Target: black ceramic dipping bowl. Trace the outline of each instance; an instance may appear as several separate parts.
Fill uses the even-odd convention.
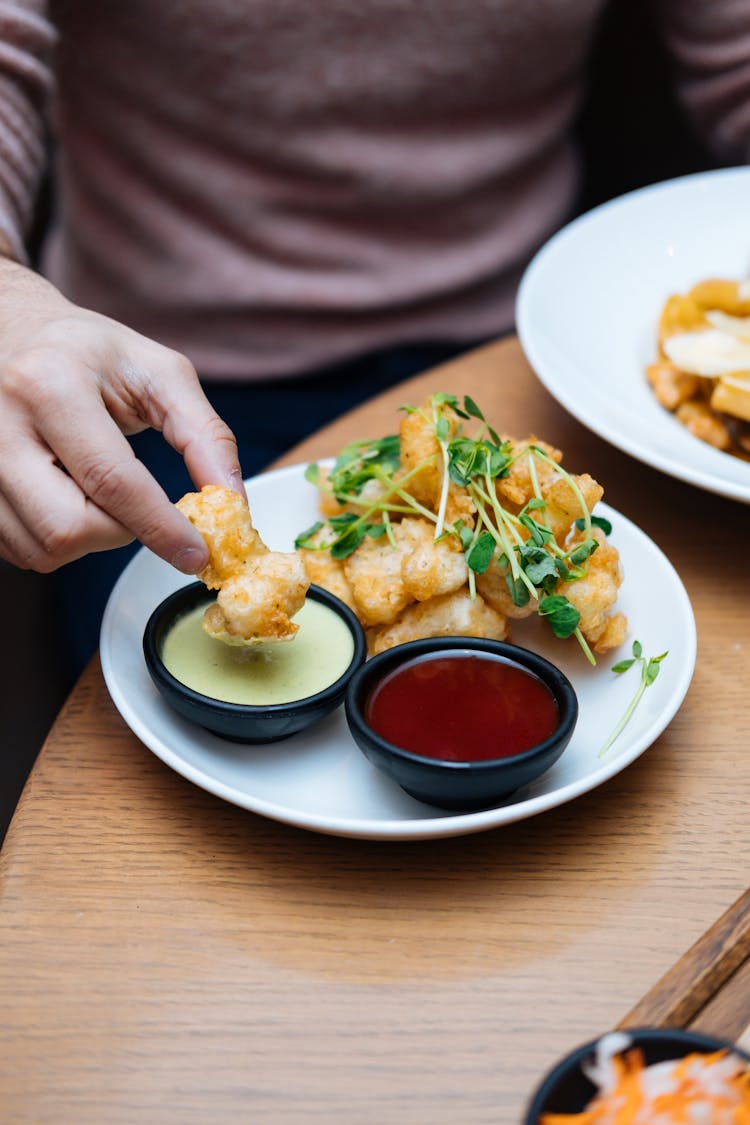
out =
[[[539,1125],[542,1114],[549,1113],[572,1114],[582,1112],[598,1091],[582,1070],[582,1063],[593,1061],[598,1038],[577,1048],[558,1062],[546,1076],[532,1096],[523,1119],[524,1125]],[[631,1046],[641,1048],[646,1065],[680,1058],[692,1053],[708,1054],[725,1048],[750,1063],[750,1057],[729,1042],[696,1032],[667,1028],[638,1028],[625,1030]]]
[[[365,756],[409,794],[422,802],[450,810],[473,810],[490,807],[516,790],[537,778],[554,764],[570,741],[578,716],[578,698],[568,679],[556,666],[536,653],[508,643],[471,637],[455,636],[414,641],[397,646],[375,656],[356,672],[348,685],[345,698],[345,711],[351,734]],[[401,666],[425,656],[449,655],[455,653],[483,654],[517,664],[537,677],[549,689],[558,707],[559,723],[553,734],[532,748],[510,756],[478,761],[453,761],[419,755],[389,742],[374,730],[366,718],[368,700],[381,681]]]
[[[306,595],[334,611],[347,625],[354,641],[352,658],[345,672],[323,690],[295,701],[265,705],[249,705],[222,701],[194,690],[177,679],[164,665],[161,653],[165,637],[178,618],[202,604],[208,605],[213,597],[202,582],[195,582],[176,591],[158,605],[147,622],[143,637],[143,650],[146,664],[152,680],[169,704],[184,717],[226,739],[249,744],[269,743],[290,737],[326,716],[341,703],[349,680],[366,658],[366,642],[362,628],[353,612],[339,599],[322,588],[312,585]]]

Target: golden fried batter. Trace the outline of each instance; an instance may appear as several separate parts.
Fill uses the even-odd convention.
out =
[[[203,537],[209,549],[209,564],[198,576],[209,589],[219,589],[225,580],[242,568],[250,557],[264,553],[267,549],[253,526],[247,503],[241,495],[233,490],[209,484],[199,492],[186,493],[175,505],[188,519]]]
[[[401,468],[395,479],[409,478],[406,485],[410,494],[419,502],[434,512],[438,511],[442,493],[444,468],[442,451],[435,434],[435,417],[443,418],[448,424],[447,441],[455,436],[460,426],[460,419],[453,409],[445,403],[435,408],[429,398],[417,410],[404,414],[399,427]],[[474,525],[476,508],[466,491],[451,481],[448,488],[445,517],[449,524],[461,518],[470,528]]]
[[[426,602],[413,604],[404,610],[398,619],[392,625],[367,630],[368,650],[371,656],[399,644],[420,638],[456,635],[482,637],[498,640],[506,639],[509,631],[507,620],[484,602],[481,597],[471,598],[467,590],[462,590],[436,597]]]
[[[335,537],[335,533],[328,525],[324,525],[310,539],[312,547],[299,551],[309,581],[327,590],[357,612],[351,585],[346,575],[343,560],[332,557],[329,551],[324,549],[315,549],[331,543]]]
[[[464,586],[468,577],[468,567],[455,537],[434,542],[433,526],[425,520],[406,517],[392,527],[395,546],[383,535],[378,540],[366,539],[344,563],[344,572],[351,589],[356,612],[365,626],[385,625],[394,622],[403,609],[412,601],[426,601],[438,595],[452,592]]]
[[[581,616],[579,627],[586,640],[596,652],[602,653],[623,643],[627,630],[627,621],[621,613],[613,616],[611,612],[616,602],[619,588],[623,580],[623,575],[618,551],[607,542],[606,537],[600,529],[593,527],[590,535],[598,541],[599,546],[588,559],[588,572],[585,577],[569,582],[559,582],[557,592],[564,594],[579,611]],[[577,539],[583,540],[582,533]]]
[[[216,603],[208,608],[203,618],[203,627],[211,635],[228,643],[291,640],[299,628],[291,619],[303,605],[310,583],[301,558],[295,553],[270,552],[254,528],[246,500],[235,491],[215,485],[207,485],[200,492],[188,493],[177,502],[177,507],[203,536],[209,551],[209,564],[198,577],[210,588],[219,590]]]

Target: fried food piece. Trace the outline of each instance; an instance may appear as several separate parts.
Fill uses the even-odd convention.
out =
[[[724,376],[716,381],[710,400],[710,405],[713,410],[729,414],[746,421],[750,421],[750,372],[739,372],[732,375]]]
[[[542,496],[548,502],[543,518],[559,542],[564,540],[575,520],[583,515],[582,507],[577,495],[569,480],[561,476],[557,476],[542,487]],[[590,513],[603,495],[603,487],[588,474],[570,475],[583,498],[585,506]]]
[[[367,630],[368,652],[373,655],[399,644],[416,639],[440,636],[471,636],[502,640],[508,636],[509,629],[507,620],[484,602],[480,595],[472,599],[467,590],[462,590],[439,596],[425,602],[414,604],[405,609],[397,621],[388,626]]]
[[[512,447],[515,458],[506,475],[497,479],[496,490],[501,502],[509,502],[519,510],[536,495],[534,480],[535,477],[544,495],[544,485],[558,476],[553,466],[546,463],[528,451],[530,446],[535,446],[542,450],[556,465],[562,462],[562,451],[532,435],[523,440],[507,439],[512,441]]]
[[[209,549],[209,564],[198,576],[209,589],[219,589],[225,580],[241,569],[250,558],[263,553],[267,550],[253,525],[248,506],[243,497],[233,490],[214,485],[207,485],[199,492],[186,493],[175,506],[189,520],[204,539]]]
[[[677,418],[696,437],[720,450],[728,450],[732,444],[731,434],[728,428],[720,418],[704,402],[691,400],[680,405],[675,412]]]
[[[519,606],[514,603],[506,580],[506,570],[501,569],[497,562],[493,561],[489,568],[483,574],[475,576],[476,589],[487,604],[499,614],[510,619],[519,620],[534,615],[538,609],[538,600],[532,597],[525,605]]]
[[[667,409],[673,411],[682,403],[694,397],[698,393],[700,386],[700,377],[696,375],[682,371],[667,359],[662,359],[646,367],[646,375],[659,403]]]
[[[356,613],[364,627],[392,623],[413,598],[407,591],[402,577],[402,553],[384,537],[377,540],[367,537],[359,546],[356,551],[344,560],[344,574],[351,588]]]
[[[233,642],[255,639],[284,641],[293,639],[300,627],[289,619],[303,606],[309,583],[302,560],[296,555],[269,551],[253,560],[246,566],[226,580],[219,591],[216,602],[207,608],[203,621],[203,628],[217,639]]]
[[[426,601],[438,595],[450,593],[461,588],[468,581],[468,568],[458,540],[453,535],[435,542],[433,526],[425,520],[406,518],[396,525],[395,533],[402,557],[402,576],[405,589],[410,596],[418,601]]]
[[[598,548],[589,556],[586,575],[574,581],[560,581],[557,587],[557,593],[564,594],[579,611],[581,615],[579,627],[586,640],[596,653],[602,653],[622,644],[627,634],[627,621],[623,614],[611,614],[616,601],[623,576],[618,550],[612,546],[599,528],[593,527],[590,535],[599,542]],[[583,540],[584,534],[571,538],[571,546]]]
[[[310,583],[301,560],[296,553],[270,552],[254,528],[247,504],[242,496],[230,489],[210,484],[197,493],[185,494],[176,505],[203,536],[209,551],[209,563],[199,576],[209,589],[219,589],[216,603],[208,608],[203,619],[203,628],[211,635],[228,643],[252,643],[265,640],[278,641],[293,639],[299,627],[291,619],[302,607]]]
[[[707,279],[694,285],[688,294],[688,299],[692,300],[701,310],[719,310],[732,316],[745,316],[750,315],[750,298],[746,291],[746,287],[736,281],[721,279]]]
[[[692,294],[686,295],[676,294],[669,297],[663,306],[658,325],[658,339],[660,347],[669,336],[679,333],[708,327],[709,323],[705,317],[704,306],[700,305]]]
[[[468,571],[463,554],[457,547],[457,541],[447,538],[435,543],[433,525],[426,520],[407,517],[391,527],[396,547],[384,535],[378,539],[366,538],[353,554],[344,561],[344,574],[350,586],[357,614],[365,627],[393,623],[403,609],[413,601],[425,601],[438,595],[454,591],[467,583]]]
[[[331,556],[330,551],[323,548],[332,542],[336,537],[336,532],[328,525],[324,525],[311,538],[312,548],[299,548],[299,554],[309,581],[327,590],[346,604],[356,613],[356,608],[353,591],[345,572],[344,561]]]
[[[396,475],[397,480],[408,476],[407,488],[410,494],[420,503],[434,512],[438,512],[442,493],[444,469],[442,452],[435,433],[435,414],[446,421],[448,429],[446,438],[449,442],[458,432],[461,420],[452,408],[446,404],[435,407],[429,397],[418,410],[404,414],[399,427],[401,468]],[[450,524],[461,518],[468,527],[473,527],[476,508],[466,490],[452,482],[448,486],[446,509],[446,523]]]

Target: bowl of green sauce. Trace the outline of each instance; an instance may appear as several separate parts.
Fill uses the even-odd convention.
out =
[[[153,610],[143,633],[143,653],[150,676],[167,703],[187,719],[228,740],[253,744],[267,743],[286,739],[325,717],[341,704],[350,679],[366,659],[366,643],[363,629],[353,612],[339,599],[319,586],[310,586],[304,605],[294,619],[300,630],[291,642],[259,644],[248,647],[229,645],[208,635],[202,628],[202,617],[213,596],[201,582],[195,582],[172,593]]]

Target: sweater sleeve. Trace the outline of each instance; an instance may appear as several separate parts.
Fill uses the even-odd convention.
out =
[[[0,0],[0,233],[21,262],[26,259],[24,240],[28,233],[45,160],[45,114],[52,86],[51,55],[54,42],[54,32],[47,18],[45,0]]]
[[[660,16],[665,40],[676,67],[677,92],[700,135],[722,160],[750,161],[750,0],[660,0]]]

